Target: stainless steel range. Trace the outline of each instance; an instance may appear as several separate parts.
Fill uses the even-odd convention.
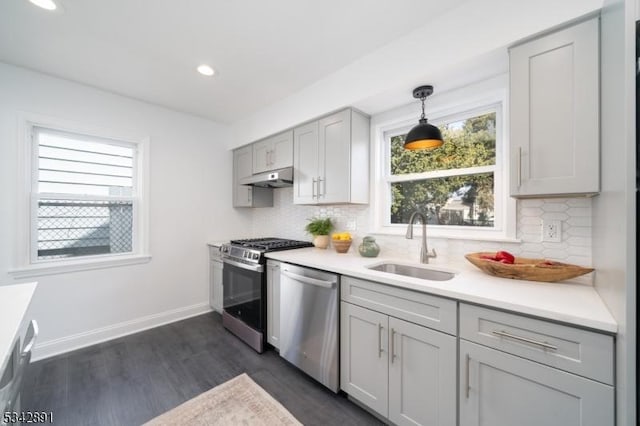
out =
[[[266,334],[266,277],[265,270],[266,258],[264,254],[268,252],[308,247],[312,246],[311,242],[273,238],[260,238],[256,239],[233,240],[228,244],[223,244],[220,249],[224,265],[223,274],[223,326],[243,340],[259,353],[263,353]]]

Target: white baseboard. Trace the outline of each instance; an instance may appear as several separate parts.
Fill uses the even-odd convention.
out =
[[[194,305],[175,309],[96,329],[39,343],[34,346],[32,361],[36,361],[40,360],[113,339],[170,323],[212,311],[208,303],[201,303]]]

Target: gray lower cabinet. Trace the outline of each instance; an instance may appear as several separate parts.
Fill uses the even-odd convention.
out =
[[[351,397],[396,425],[526,426],[606,426],[614,424],[614,335],[453,300],[344,275],[341,279],[341,352],[340,356],[341,388]]]
[[[389,420],[398,425],[456,425],[456,341],[455,337],[391,317],[389,321],[390,339],[389,388]]]
[[[388,342],[388,316],[371,310],[347,303],[341,301],[341,346],[340,362],[341,374],[341,389],[354,398],[384,417],[388,417],[388,373],[389,369]]]
[[[280,261],[268,260],[267,263],[267,342],[272,345],[278,350],[280,346]]]
[[[341,311],[341,388],[352,397],[397,425],[456,425],[456,338],[452,336],[368,309],[342,301]]]
[[[209,246],[210,258],[209,283],[210,284],[209,293],[209,299],[211,308],[217,312],[222,313],[223,305],[222,306],[223,298],[223,268],[224,266],[219,253],[219,247],[215,246]]]
[[[459,411],[461,426],[502,425],[537,426],[605,426],[614,424],[614,336],[460,302],[459,311],[459,374],[460,378]]]
[[[495,426],[565,426],[569,425],[584,426],[605,426],[614,424],[614,388],[610,386],[522,358],[460,339],[460,426],[490,425]]]

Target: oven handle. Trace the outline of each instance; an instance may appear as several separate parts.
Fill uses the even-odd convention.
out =
[[[223,263],[238,267],[244,269],[248,270],[262,273],[264,269],[262,265],[251,265],[240,262],[234,261],[226,258],[222,258]]]
[[[281,270],[281,274],[293,279],[302,283],[314,285],[326,288],[331,288],[335,285],[335,281],[326,281],[304,276],[290,272],[285,269]]]

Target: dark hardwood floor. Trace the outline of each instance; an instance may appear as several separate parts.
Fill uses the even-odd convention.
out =
[[[209,313],[37,362],[32,364],[26,377],[22,400],[23,410],[52,411],[54,423],[60,425],[138,425],[244,372],[282,404],[304,425],[360,425],[381,424],[377,419],[351,402],[343,395],[336,395],[289,364],[271,350],[259,355],[223,328],[219,314]]]

